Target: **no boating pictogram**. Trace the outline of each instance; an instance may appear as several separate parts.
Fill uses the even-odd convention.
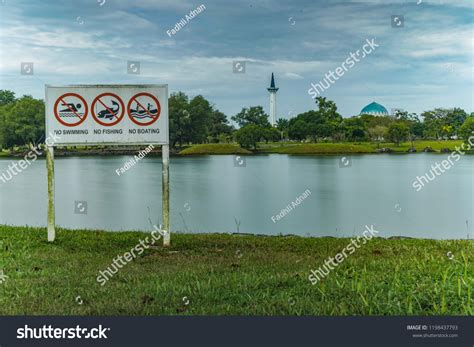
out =
[[[160,103],[157,98],[153,95],[149,93],[142,92],[137,94],[130,99],[127,106],[127,112],[132,122],[140,126],[145,126],[150,125],[157,121],[160,115],[161,109]]]
[[[66,93],[59,97],[56,101],[54,105],[54,114],[59,123],[65,126],[74,127],[79,125],[84,122],[87,116],[88,112],[88,108],[87,104],[85,100],[81,95],[74,93]]]
[[[98,95],[93,101],[91,107],[91,113],[95,121],[101,125],[106,126],[112,126],[117,124],[121,121],[123,117],[125,112],[124,108],[125,108],[124,104],[121,98],[117,95],[113,93],[108,92]]]

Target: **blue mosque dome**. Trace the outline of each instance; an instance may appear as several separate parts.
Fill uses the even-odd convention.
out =
[[[380,115],[389,115],[389,114],[386,108],[382,105],[378,103],[374,102],[372,102],[366,106],[361,110],[360,114]]]

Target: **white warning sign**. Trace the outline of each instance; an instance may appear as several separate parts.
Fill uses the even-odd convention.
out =
[[[111,144],[169,144],[168,93],[167,85],[75,85],[71,86],[46,86],[46,134],[52,132],[60,137],[60,141],[54,145],[81,144],[96,145]]]

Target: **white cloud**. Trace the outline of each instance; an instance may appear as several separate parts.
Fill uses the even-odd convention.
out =
[[[210,11],[203,20],[188,26],[174,39],[167,38],[165,31],[175,20],[200,4],[173,0],[109,0],[101,8],[92,0],[92,5],[82,12],[68,12],[79,5],[68,3],[62,17],[59,5],[49,3],[43,8],[37,3],[21,6],[13,6],[2,14],[0,26],[0,68],[2,88],[16,89],[20,95],[34,89],[42,96],[43,90],[40,80],[32,78],[18,78],[21,61],[35,62],[35,77],[50,83],[169,83],[171,91],[181,90],[191,94],[202,93],[225,112],[250,104],[267,104],[267,88],[271,72],[275,74],[280,100],[296,112],[298,107],[313,107],[314,103],[306,93],[310,82],[319,80],[329,69],[333,70],[345,60],[350,52],[360,48],[367,38],[376,37],[380,47],[351,70],[327,92],[349,114],[354,105],[369,103],[374,95],[381,95],[397,107],[402,107],[405,101],[410,100],[410,107],[415,108],[417,94],[423,99],[423,103],[451,98],[457,101],[465,97],[467,91],[472,91],[472,33],[466,13],[465,8],[430,6],[426,0],[419,6],[414,5],[414,1],[377,1],[352,3],[327,1],[317,6],[309,2],[305,6],[285,1],[244,1],[235,6],[214,1],[203,3]],[[389,22],[390,14],[397,8],[405,9],[407,24],[404,29],[392,29]],[[126,75],[126,60],[141,61],[141,75]],[[231,63],[236,60],[247,60],[247,73],[234,75]],[[75,20],[77,15],[84,16],[85,24],[79,25]],[[291,27],[286,20],[292,15],[297,23]],[[462,0],[449,5],[467,6]],[[256,35],[266,34],[264,41]],[[348,101],[355,96],[358,102]],[[235,23],[241,23],[237,31]]]
[[[134,7],[151,10],[164,9],[184,10],[187,9],[194,9],[196,6],[192,3],[186,0],[133,0],[132,4],[129,0],[114,0],[114,3],[118,6],[125,9],[129,9],[131,6]]]
[[[445,29],[428,32],[423,32],[419,31],[404,40],[404,44],[401,48],[401,53],[412,57],[419,58],[428,57],[461,55],[467,58],[472,54],[473,48],[473,34],[471,28],[454,28],[450,29]]]
[[[284,75],[286,78],[296,80],[302,79],[304,78],[300,75],[292,72],[286,72]]]

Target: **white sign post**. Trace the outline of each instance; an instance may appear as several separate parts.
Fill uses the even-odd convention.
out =
[[[45,112],[47,137],[50,134],[59,139],[47,148],[48,190],[48,241],[54,241],[55,237],[54,178],[54,146],[73,145],[85,145],[89,146],[108,145],[162,145],[162,191],[163,213],[163,227],[166,232],[164,239],[164,245],[168,247],[170,243],[169,182],[169,127],[168,104],[168,85],[87,85],[53,86],[46,85],[46,107]]]

